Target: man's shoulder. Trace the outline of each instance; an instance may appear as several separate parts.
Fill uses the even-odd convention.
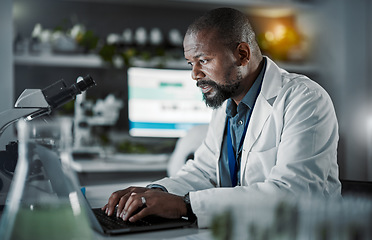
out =
[[[282,72],[283,89],[281,90],[293,92],[294,91],[296,92],[301,91],[305,91],[317,93],[328,94],[324,88],[318,83],[307,76],[302,74],[286,72],[284,72],[283,74]]]
[[[284,69],[277,65],[274,61],[267,57],[266,56],[268,65],[267,70],[268,75],[269,73],[269,82],[272,83],[275,81],[280,85],[283,87],[290,87],[294,85],[301,85],[308,86],[314,88],[320,88],[322,87],[304,74],[291,72]],[[281,84],[276,81],[282,81],[282,83]]]

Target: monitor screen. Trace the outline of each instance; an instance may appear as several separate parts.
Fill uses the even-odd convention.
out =
[[[190,128],[196,125],[209,123],[211,116],[212,110],[206,106],[202,98],[202,94],[200,90],[196,85],[196,81],[192,80],[191,75],[191,70],[178,70],[145,68],[133,67],[128,69],[128,105],[129,133],[131,136],[152,137],[164,137],[175,138],[184,136]]]

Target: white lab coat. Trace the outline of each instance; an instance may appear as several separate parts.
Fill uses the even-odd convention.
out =
[[[338,179],[337,150],[338,138],[338,125],[332,101],[326,91],[316,83],[302,75],[289,73],[279,67],[267,57],[267,66],[260,93],[258,97],[252,114],[243,146],[241,161],[241,185],[234,188],[220,188],[219,162],[226,117],[226,102],[218,109],[214,111],[206,138],[195,154],[194,160],[188,161],[175,177],[166,178],[154,183],[164,186],[169,192],[180,195],[190,192],[191,207],[198,218],[199,227],[207,227],[211,218],[218,211],[215,207],[232,204],[234,199],[262,194],[284,194],[295,195],[299,194],[320,195],[328,197],[339,197],[341,192],[341,185]]]

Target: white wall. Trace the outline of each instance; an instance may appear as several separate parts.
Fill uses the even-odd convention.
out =
[[[346,65],[344,66],[346,70],[344,85],[345,93],[343,109],[346,114],[345,119],[349,126],[344,126],[346,145],[346,156],[347,160],[346,168],[350,177],[358,179],[362,178],[366,179],[368,175],[367,161],[366,153],[368,148],[367,143],[367,120],[369,116],[371,106],[368,106],[368,95],[372,93],[368,90],[368,83],[369,79],[368,74],[368,56],[372,53],[367,51],[370,42],[367,41],[368,27],[370,23],[367,21],[371,12],[368,11],[369,0],[359,0],[355,1],[345,1],[345,10],[344,14],[346,18],[344,23],[347,30],[345,38],[346,38]]]
[[[357,0],[353,1],[343,0],[329,0],[322,3],[321,10],[321,15],[318,19],[320,28],[318,39],[319,49],[320,49],[319,58],[322,76],[322,81],[333,99],[338,117],[340,129],[340,139],[338,159],[342,178],[358,180],[368,180],[368,169],[367,152],[368,148],[367,143],[367,120],[371,112],[369,104],[370,98],[370,77],[371,51],[366,51],[372,47],[370,41],[371,21],[371,4],[369,0]]]
[[[368,5],[367,8],[366,8],[369,14],[368,15],[369,19],[366,20],[370,23],[367,29],[368,32],[369,30],[369,34],[367,35],[367,39],[368,45],[366,49],[367,55],[367,65],[368,71],[367,75],[368,89],[368,102],[367,106],[369,106],[369,108],[367,112],[369,116],[369,120],[371,124],[372,120],[372,93],[371,95],[372,89],[372,13],[372,1],[368,1]],[[368,165],[369,163],[368,170],[368,180],[372,182],[372,130],[370,129],[369,128],[370,132],[368,132],[369,142],[367,140],[368,154],[369,152]]]
[[[341,110],[343,113],[343,125],[345,146],[345,159],[347,160],[345,166],[347,178],[367,180],[369,174],[368,169],[367,152],[368,148],[367,141],[367,121],[371,112],[368,105],[370,92],[369,88],[368,63],[371,52],[367,51],[371,43],[368,40],[369,27],[371,23],[368,21],[370,13],[368,10],[369,0],[364,0],[350,1],[344,0],[344,5],[343,14],[345,17],[343,23],[345,30],[345,45],[343,46],[345,50],[345,66],[339,66],[346,70],[343,78],[343,94]]]
[[[1,85],[0,90],[0,113],[10,108],[14,105],[13,100],[13,53],[12,49],[13,33],[12,8],[12,0],[1,0],[0,3],[0,62],[0,81]],[[13,135],[12,128],[8,128],[4,134],[0,138],[0,150],[3,150],[5,145],[9,142]]]

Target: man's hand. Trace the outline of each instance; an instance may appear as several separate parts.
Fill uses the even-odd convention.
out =
[[[117,206],[117,216],[118,218],[123,209],[125,204],[129,198],[132,193],[141,193],[150,190],[149,188],[139,187],[130,187],[123,190],[119,190],[111,194],[111,195],[108,200],[108,203],[103,207],[102,208],[108,216],[111,216],[114,212],[115,207]]]
[[[120,217],[124,220],[134,222],[148,215],[156,215],[167,218],[179,218],[187,215],[187,209],[182,197],[159,190],[139,187],[131,187],[126,189],[114,192],[110,197],[108,203],[102,208],[108,215],[112,215],[117,204],[117,217]],[[142,197],[146,200],[146,205],[143,205]],[[134,213],[140,209],[138,213],[134,214]]]

